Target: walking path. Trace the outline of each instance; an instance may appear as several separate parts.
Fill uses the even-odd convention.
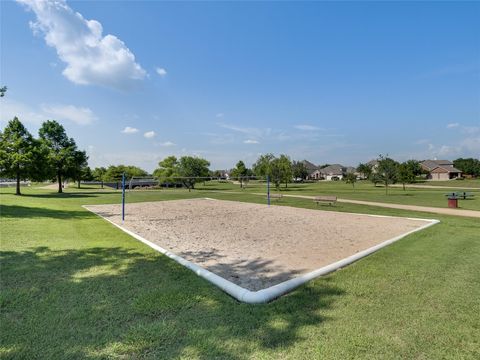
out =
[[[480,187],[467,187],[449,186],[445,186],[425,185],[417,184],[419,185],[413,184],[407,184],[404,186],[412,188],[417,188],[438,189],[456,189],[465,191],[474,190],[480,190]],[[392,184],[388,186],[395,187],[401,187],[404,185],[398,184]]]
[[[459,209],[430,207],[411,205],[388,203],[374,202],[357,200],[343,199],[338,198],[337,201],[339,202],[373,206],[406,210],[419,211],[423,212],[427,212],[445,215],[461,216],[468,217],[480,218],[480,211]],[[313,200],[316,196],[299,195],[283,194],[284,197],[300,198]],[[250,194],[256,195],[260,195],[264,196],[267,194],[255,193]]]

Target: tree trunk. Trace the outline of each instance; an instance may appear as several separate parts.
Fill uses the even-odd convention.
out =
[[[104,184],[102,180],[101,182],[101,188],[103,189],[104,188]]]
[[[403,191],[405,191],[405,183],[403,183]]]
[[[58,193],[62,193],[63,192],[62,187],[62,180],[61,173],[59,172],[57,173],[58,183]]]
[[[78,180],[77,183],[78,181],[77,188],[80,189],[80,184],[81,180],[79,178]]]
[[[17,169],[16,178],[16,190],[15,195],[21,195],[20,186],[20,173]]]
[[[388,184],[389,183],[385,182],[385,190],[387,196],[388,194]]]

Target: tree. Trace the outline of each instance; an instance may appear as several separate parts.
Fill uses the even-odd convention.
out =
[[[372,166],[369,164],[360,163],[357,168],[356,170],[361,174],[362,174],[364,179],[370,179],[372,174],[373,170]]]
[[[20,184],[21,179],[24,179],[30,175],[32,175],[32,165],[35,158],[35,149],[36,143],[31,135],[17,117],[9,121],[3,132],[0,132],[0,174],[9,177],[14,177],[16,180],[16,195],[21,195]]]
[[[85,172],[88,167],[88,157],[85,151],[80,151],[76,150],[73,155],[72,161],[68,170],[68,176],[72,177],[74,181],[77,181],[77,187],[80,188],[81,180],[83,180]]]
[[[415,183],[416,177],[422,173],[422,169],[420,163],[415,160],[409,160],[405,162],[398,165],[398,181],[402,183],[404,192],[405,190],[405,183]]]
[[[292,166],[292,170],[293,176],[295,179],[299,179],[304,180],[308,177],[308,170],[304,162],[300,161],[293,161]]]
[[[184,186],[188,187],[189,192],[194,189],[195,183],[203,181],[203,180],[199,178],[208,177],[210,172],[209,169],[210,163],[205,159],[197,157],[188,156],[184,156],[179,159],[177,171],[181,181]]]
[[[240,160],[236,165],[236,166],[231,172],[231,176],[235,178],[237,178],[240,183],[240,187],[243,188],[244,181],[248,181],[248,176],[250,175],[251,171],[245,166],[244,162]]]
[[[158,168],[154,170],[153,175],[158,179],[160,183],[174,182],[175,181],[174,177],[179,177],[178,170],[178,159],[174,156],[169,156],[158,163]]]
[[[2,86],[4,87],[0,87],[0,97],[4,97],[7,90],[7,86]]]
[[[90,167],[88,166],[87,166],[83,169],[82,173],[81,178],[82,176],[82,180],[87,181],[92,181],[94,180],[93,173]]]
[[[285,185],[286,189],[288,187],[288,183],[292,180],[293,176],[292,163],[290,159],[287,155],[281,154],[279,158],[279,163],[281,175],[281,181],[286,184]]]
[[[273,154],[269,153],[268,154],[262,155],[261,155],[253,165],[252,167],[255,175],[264,177],[269,176],[271,176],[271,164],[275,157]]]
[[[104,181],[120,181],[124,173],[127,180],[133,177],[138,177],[147,176],[148,174],[146,171],[138,167],[129,165],[130,166],[122,165],[111,165],[107,168],[103,177]]]
[[[356,174],[352,172],[348,172],[345,176],[344,178],[347,184],[352,184],[353,189],[357,180],[357,176]]]
[[[105,167],[96,167],[98,168],[94,168],[92,172],[92,176],[93,180],[102,182],[101,183],[101,186],[103,190],[103,182],[105,181],[105,177],[106,171],[107,171]]]
[[[479,159],[471,158],[460,158],[453,161],[454,167],[462,171],[463,174],[478,177],[480,176],[480,161]]]
[[[201,178],[209,177],[210,172],[209,168],[210,164],[207,160],[201,158],[189,156],[182,156],[179,160],[174,156],[170,156],[159,162],[159,167],[154,171],[154,175],[158,178],[160,182],[171,181],[180,181],[190,191],[194,189],[195,183],[203,181]]]
[[[281,183],[285,183],[287,188],[288,181],[291,181],[293,174],[291,161],[289,157],[285,155],[281,155],[277,159],[273,154],[269,153],[259,157],[256,162],[253,166],[253,170],[256,175],[261,176],[268,176],[278,190]]]
[[[72,166],[77,148],[76,144],[73,138],[68,138],[68,137],[63,126],[54,120],[49,120],[43,123],[39,131],[40,140],[43,146],[45,146],[48,150],[48,158],[47,165],[55,175],[58,181],[58,192],[62,194],[62,180]]]
[[[379,177],[380,181],[384,184],[385,188],[386,194],[388,194],[388,188],[389,184],[392,184],[396,182],[397,178],[398,163],[394,160],[388,157],[383,157],[385,156],[380,155],[378,162],[377,174]]]
[[[270,163],[269,173],[270,181],[274,184],[276,189],[278,190],[283,179],[282,169],[282,165],[279,158],[274,158]]]

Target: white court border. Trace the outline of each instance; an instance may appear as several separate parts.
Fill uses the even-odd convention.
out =
[[[365,257],[409,235],[427,228],[440,222],[439,220],[433,219],[411,218],[393,216],[350,213],[353,215],[361,215],[374,217],[395,218],[423,221],[428,222],[425,225],[407,232],[333,263],[294,278],[261,290],[255,291],[248,290],[213,273],[208,270],[169,251],[114,222],[87,208],[90,205],[83,205],[84,208],[102,218],[136,239],[165,255],[221,289],[225,292],[241,302],[253,304],[267,303],[287,293],[313,279],[331,273]],[[203,198],[208,200],[223,201],[209,198]]]

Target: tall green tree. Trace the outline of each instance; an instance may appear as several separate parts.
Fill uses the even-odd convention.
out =
[[[244,162],[240,160],[241,161],[238,161],[234,169],[232,169],[231,174],[232,177],[238,179],[241,188],[243,188],[244,182],[248,182],[248,176],[250,176],[251,172],[246,166]]]
[[[480,177],[480,160],[475,158],[459,158],[453,161],[455,168],[461,170],[463,174],[472,176],[476,177]]]
[[[420,163],[415,160],[409,160],[398,165],[398,171],[397,175],[398,177],[398,181],[403,184],[403,189],[405,192],[405,184],[410,183],[415,183],[416,177],[422,173],[422,169]]]
[[[189,156],[184,156],[179,159],[178,164],[177,172],[180,177],[180,181],[187,187],[190,192],[194,187],[196,183],[204,181],[205,180],[200,178],[208,177],[210,173],[209,167],[211,163],[205,159],[197,157]]]
[[[158,162],[158,168],[154,170],[153,175],[158,179],[160,183],[171,183],[176,182],[174,178],[179,176],[178,171],[178,159],[174,156],[170,156]]]
[[[285,185],[286,189],[288,187],[288,183],[292,181],[293,177],[292,161],[291,160],[287,155],[281,154],[279,158],[278,157],[281,175],[281,180]]]
[[[88,168],[88,157],[85,151],[76,150],[73,155],[73,158],[70,164],[68,171],[68,176],[71,176],[73,180],[77,182],[77,187],[80,188],[81,182],[84,178],[85,173]]]
[[[385,188],[386,195],[388,195],[388,186],[395,183],[397,181],[398,163],[394,160],[388,157],[389,156],[384,156],[380,155],[378,162],[377,174],[382,183],[384,184]]]
[[[7,90],[7,86],[4,86],[0,87],[0,97],[4,97]]]
[[[104,185],[103,182],[105,181],[105,177],[106,171],[107,171],[105,167],[95,167],[92,172],[92,176],[93,180],[102,182],[101,183],[101,184],[102,190]]]
[[[21,195],[20,181],[32,175],[33,163],[35,159],[35,149],[36,143],[31,135],[17,117],[9,121],[3,132],[0,132],[0,175],[8,177],[12,177],[16,179],[16,195]]]
[[[40,141],[45,148],[48,149],[48,158],[47,165],[58,181],[58,192],[62,194],[62,181],[67,174],[73,163],[77,149],[74,139],[68,137],[63,126],[54,120],[49,120],[44,122],[39,130]]]
[[[127,165],[110,165],[106,170],[103,177],[105,181],[117,181],[121,180],[124,173],[127,180],[131,179],[133,177],[138,177],[147,176],[148,172],[138,167],[130,165],[126,166]]]
[[[269,153],[264,155],[260,155],[256,162],[252,166],[254,174],[262,177],[271,176],[272,174],[271,164],[275,157],[273,154]]]
[[[352,172],[347,172],[344,178],[344,179],[347,184],[352,184],[352,187],[355,188],[355,184],[357,181],[357,176],[356,174]]]
[[[292,164],[292,168],[293,176],[295,179],[299,179],[304,180],[308,177],[308,170],[304,162],[300,161],[293,161]]]
[[[154,172],[154,176],[158,178],[160,182],[173,181],[180,182],[191,191],[194,187],[196,183],[204,181],[202,178],[210,177],[210,172],[209,168],[210,164],[206,159],[190,156],[184,156],[178,159],[174,156],[170,156],[159,162],[159,167]]]

